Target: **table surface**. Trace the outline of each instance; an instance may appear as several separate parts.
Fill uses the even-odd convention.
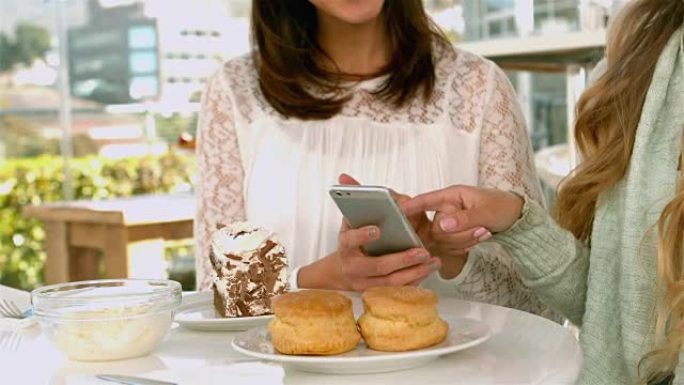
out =
[[[46,221],[91,222],[105,224],[121,224],[130,226],[171,222],[189,221],[193,219],[195,214],[195,197],[189,193],[179,193],[166,195],[146,195],[108,200],[94,201],[65,201],[25,207],[22,212],[25,216]]]
[[[480,346],[442,357],[422,367],[398,372],[363,375],[328,375],[307,373],[251,359],[231,349],[231,339],[238,333],[224,332],[194,332],[176,325],[153,354],[142,358],[104,363],[80,363],[67,360],[36,327],[18,332],[0,331],[0,383],[21,384],[79,385],[83,384],[104,385],[109,383],[94,378],[94,374],[109,373],[136,375],[185,384],[317,384],[441,384],[454,383],[474,385],[513,384],[573,384],[577,378],[582,359],[578,342],[568,329],[538,316],[507,308],[441,297],[439,307],[442,316],[468,317],[486,322],[494,330],[491,339]]]

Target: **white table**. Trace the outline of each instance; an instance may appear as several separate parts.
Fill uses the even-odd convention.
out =
[[[444,315],[462,316],[482,320],[489,324],[494,333],[491,339],[480,346],[441,358],[423,367],[399,372],[365,375],[328,375],[305,373],[251,360],[234,351],[230,345],[234,333],[202,333],[175,327],[153,355],[137,359],[106,363],[86,363],[70,362],[54,348],[37,327],[16,334],[0,331],[0,384],[42,385],[111,384],[94,378],[95,373],[111,373],[135,375],[177,382],[182,385],[294,384],[394,384],[466,384],[470,385],[517,384],[573,384],[577,377],[581,363],[581,352],[575,337],[565,328],[548,320],[523,312],[495,306],[443,298],[440,301],[440,313]]]

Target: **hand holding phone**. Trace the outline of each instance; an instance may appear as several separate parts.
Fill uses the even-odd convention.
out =
[[[353,229],[375,224],[380,230],[380,238],[366,245],[365,248],[369,255],[377,256],[399,252],[414,248],[424,248],[420,239],[394,199],[389,188],[379,186],[344,185],[335,185],[330,188],[330,195]]]
[[[442,266],[439,257],[431,257],[430,253],[423,247],[411,224],[403,214],[394,198],[391,191],[383,187],[361,186],[350,176],[344,174],[339,177],[342,185],[330,187],[330,194],[347,219],[342,224],[338,239],[337,249],[326,257],[304,267],[300,271],[298,280],[301,287],[362,291],[371,287],[417,285]],[[371,257],[369,251],[376,255]]]
[[[373,286],[393,286],[416,285],[423,281],[427,276],[440,268],[441,262],[439,258],[430,256],[429,252],[423,247],[411,224],[403,214],[389,189],[377,186],[339,185],[330,187],[330,194],[346,218],[339,235],[337,251],[332,256],[336,267],[331,269],[341,275],[332,279],[344,282],[344,290],[362,291]],[[349,181],[350,177],[346,177],[344,182]]]

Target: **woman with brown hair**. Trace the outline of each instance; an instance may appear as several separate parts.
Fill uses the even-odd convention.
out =
[[[369,184],[384,185],[412,195],[453,183],[465,183],[514,190],[541,204],[541,194],[533,165],[527,131],[510,83],[495,65],[467,52],[454,49],[427,17],[421,0],[310,0],[287,1],[255,0],[252,4],[253,53],[230,61],[210,80],[204,96],[198,131],[197,155],[200,169],[196,229],[199,287],[204,290],[211,286],[208,246],[211,234],[218,224],[246,220],[274,231],[286,248],[292,270],[291,287],[328,288],[359,291],[371,286],[417,284],[432,274],[431,284],[449,294],[542,313],[546,308],[521,282],[508,255],[496,247],[477,247],[469,252],[416,249],[379,257],[368,257],[362,247],[380,234],[376,226],[339,231],[342,218],[326,191],[344,171]],[[472,230],[482,240],[492,235],[482,228]],[[354,183],[353,178],[342,176],[340,183]]]
[[[496,233],[494,240],[510,251],[526,283],[541,295],[542,299],[581,327],[580,339],[585,357],[579,384],[684,384],[684,360],[679,358],[684,340],[684,180],[683,176],[684,106],[684,0],[634,0],[612,25],[607,44],[605,71],[584,94],[579,103],[575,129],[582,162],[560,189],[556,209],[556,224],[536,202],[509,192],[456,186],[419,196],[403,205],[407,213],[413,214],[427,210],[442,211],[441,238],[445,241],[470,228],[485,227]],[[464,241],[454,238],[451,247],[468,247],[477,240]]]

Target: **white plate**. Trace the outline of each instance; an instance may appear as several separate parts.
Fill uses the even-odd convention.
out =
[[[278,362],[287,367],[309,372],[339,374],[377,373],[409,369],[424,365],[440,356],[463,350],[484,343],[491,335],[491,331],[488,325],[480,321],[467,318],[445,318],[449,325],[449,334],[444,342],[434,346],[420,350],[405,352],[383,352],[371,350],[362,342],[353,351],[339,355],[331,356],[307,356],[285,355],[276,352],[271,342],[270,335],[266,327],[255,328],[240,334],[233,339],[232,345],[235,350],[249,356],[269,361]]]
[[[209,292],[200,292],[200,293],[189,295],[183,297],[183,303],[177,310],[174,318],[177,323],[185,328],[202,331],[241,331],[260,326],[265,326],[273,317],[272,315],[249,317],[225,318],[216,313],[213,304],[213,293]]]

